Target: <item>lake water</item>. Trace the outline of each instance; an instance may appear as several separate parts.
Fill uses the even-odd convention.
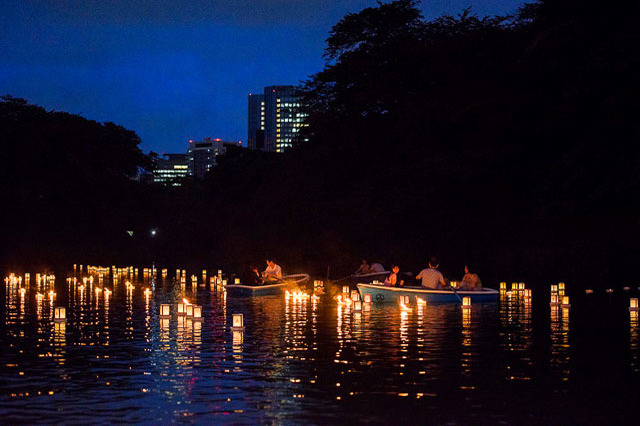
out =
[[[177,422],[254,424],[259,423],[353,423],[358,422],[452,424],[557,424],[578,423],[637,424],[640,380],[639,319],[628,311],[629,297],[637,297],[637,291],[589,294],[568,288],[573,303],[570,309],[550,309],[547,287],[534,290],[531,304],[517,297],[492,304],[474,304],[467,316],[458,304],[432,304],[406,312],[395,305],[372,305],[369,312],[356,313],[329,298],[294,300],[283,295],[241,299],[201,286],[181,285],[170,278],[135,283],[129,291],[123,281],[87,284],[85,290],[59,276],[55,283],[56,298],[51,302],[44,285],[39,290],[33,274],[23,297],[17,286],[3,284],[0,329],[0,423],[166,423]],[[175,315],[175,304],[184,297],[204,307],[201,323]],[[245,328],[242,333],[229,330],[233,313],[244,313]],[[53,306],[66,306],[67,323],[53,322]],[[162,319],[158,317],[160,303],[172,303],[172,318]],[[94,289],[101,286],[114,290],[108,299]],[[148,286],[153,292],[147,298],[143,292]]]

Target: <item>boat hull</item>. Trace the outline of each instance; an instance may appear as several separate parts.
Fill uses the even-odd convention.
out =
[[[300,274],[296,275],[291,275],[283,277],[284,281],[277,283],[257,286],[253,286],[238,284],[231,284],[226,286],[227,293],[232,296],[255,297],[273,295],[278,295],[283,293],[287,290],[294,290],[298,288],[299,284],[305,283],[309,279],[309,275],[305,274]]]
[[[471,298],[471,302],[480,303],[489,303],[498,301],[499,291],[492,289],[484,288],[480,291],[457,291],[458,296],[450,290],[432,290],[419,287],[390,287],[382,285],[359,283],[357,287],[363,299],[365,294],[371,294],[371,298],[373,302],[386,303],[398,303],[400,296],[409,296],[411,305],[415,303],[417,297],[428,302],[441,302],[445,303],[456,302],[460,302],[460,298],[467,296]]]

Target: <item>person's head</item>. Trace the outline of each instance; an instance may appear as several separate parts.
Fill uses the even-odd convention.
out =
[[[257,270],[258,272],[258,268],[256,266],[252,265],[251,265],[249,269],[252,271],[256,272]]]
[[[465,265],[464,269],[465,273],[465,274],[469,274],[471,271],[471,270],[468,265]]]
[[[267,265],[273,267],[275,264],[275,262],[273,258],[269,257],[267,257],[266,260]]]
[[[429,266],[429,267],[434,269],[438,268],[439,264],[439,263],[436,257],[431,257],[428,262]]]
[[[397,274],[399,271],[399,267],[398,265],[394,265],[392,268],[392,271]]]
[[[363,258],[361,261],[362,266],[363,265],[367,265],[368,263],[368,261],[367,260]]]

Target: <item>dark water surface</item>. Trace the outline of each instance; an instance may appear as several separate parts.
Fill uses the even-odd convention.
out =
[[[234,298],[221,291],[176,284],[170,279],[137,284],[130,293],[123,282],[103,284],[114,291],[108,301],[90,285],[82,292],[58,276],[54,306],[67,306],[67,323],[55,325],[48,295],[39,303],[33,274],[23,299],[15,286],[3,284],[0,330],[0,423],[99,423],[134,422],[159,423],[183,422],[276,423],[352,423],[356,422],[454,424],[558,424],[577,423],[638,424],[640,393],[640,359],[638,319],[628,312],[629,296],[637,297],[637,291],[586,295],[573,293],[571,310],[550,309],[547,291],[534,291],[532,304],[516,299],[474,306],[466,317],[458,304],[428,304],[425,309],[402,312],[396,305],[373,305],[371,311],[357,314],[328,298],[298,301],[281,296]],[[203,306],[204,321],[196,322],[174,316],[164,321],[158,317],[159,303],[172,303],[172,311],[183,296]],[[230,326],[232,313],[244,313],[245,332],[233,333]],[[147,301],[143,291],[147,286],[155,289]]]

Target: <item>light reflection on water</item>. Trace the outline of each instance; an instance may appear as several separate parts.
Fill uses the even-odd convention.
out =
[[[627,391],[638,384],[639,337],[637,312],[628,317],[629,332],[613,348],[608,340],[606,350],[576,352],[573,345],[577,311],[549,306],[540,294],[540,303],[504,295],[498,304],[475,305],[463,311],[458,304],[429,304],[406,311],[394,305],[368,305],[360,312],[326,299],[298,299],[275,296],[244,299],[231,297],[223,290],[197,283],[147,277],[135,280],[99,278],[93,281],[58,283],[55,296],[48,296],[52,283],[25,284],[27,291],[22,295],[17,287],[5,286],[0,361],[0,406],[5,422],[118,422],[214,421],[248,423],[263,422],[323,422],[420,420],[437,423],[452,422],[546,421],[554,423],[574,418],[576,408],[591,410],[581,392],[585,387],[597,393],[602,375],[592,380],[583,365],[593,366],[593,358],[629,356],[624,372],[627,382],[615,383],[620,389],[602,399],[633,399]],[[157,317],[160,303],[175,304],[184,298],[203,306],[202,322],[174,314],[169,318]],[[245,330],[229,330],[231,314],[244,313]],[[55,306],[67,306],[67,322],[53,322]],[[523,397],[532,404],[545,405],[545,410],[523,409]]]

